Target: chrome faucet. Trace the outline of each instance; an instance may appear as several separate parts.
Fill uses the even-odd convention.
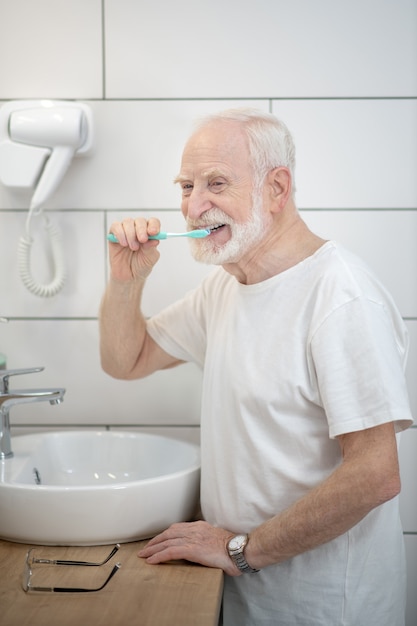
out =
[[[14,457],[11,448],[10,421],[9,415],[11,407],[18,404],[47,401],[51,404],[58,404],[62,401],[66,390],[62,388],[46,389],[30,389],[22,390],[20,389],[11,391],[9,388],[9,377],[15,375],[34,373],[43,371],[43,367],[8,370],[0,370],[0,415],[1,419],[0,424],[0,461]]]

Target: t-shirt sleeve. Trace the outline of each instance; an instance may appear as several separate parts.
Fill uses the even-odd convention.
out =
[[[408,343],[406,334],[399,338],[383,305],[363,297],[358,297],[338,308],[329,315],[315,332],[311,342],[311,355],[322,403],[326,413],[329,425],[329,434],[333,438],[338,435],[356,431],[393,421],[397,431],[403,430],[412,424],[407,389],[404,372],[404,365]]]

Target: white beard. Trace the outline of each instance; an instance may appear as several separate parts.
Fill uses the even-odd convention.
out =
[[[231,237],[224,245],[216,246],[210,235],[203,239],[189,239],[192,255],[197,261],[209,264],[218,265],[223,265],[231,263],[236,263],[253,247],[262,240],[270,224],[270,216],[263,211],[261,194],[254,194],[252,211],[249,220],[244,223],[238,223],[234,221],[221,210],[217,208],[210,209],[204,213],[199,221],[199,228],[204,228],[205,225],[210,226],[217,224],[226,224],[231,231]]]

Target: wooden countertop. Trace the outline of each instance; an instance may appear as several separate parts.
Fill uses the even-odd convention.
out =
[[[62,593],[24,592],[21,584],[27,550],[32,546],[0,540],[0,625],[5,626],[70,626],[104,624],[114,626],[197,626],[217,626],[223,586],[223,574],[221,570],[201,566],[181,561],[151,566],[137,556],[137,552],[146,541],[122,544],[117,554],[105,565],[98,567],[39,566],[48,569],[51,585],[70,586],[98,586],[104,581],[116,562],[121,562],[121,568],[102,591],[91,593]],[[70,547],[36,546],[37,556],[52,558],[100,561],[110,552],[112,546]],[[34,568],[34,584],[36,573]]]

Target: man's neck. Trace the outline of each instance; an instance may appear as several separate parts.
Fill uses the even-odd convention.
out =
[[[261,282],[268,279],[289,269],[315,253],[326,241],[312,233],[297,212],[291,218],[283,223],[279,220],[272,226],[267,235],[258,245],[251,250],[237,263],[223,265],[224,269],[236,278],[240,283],[249,285]]]

